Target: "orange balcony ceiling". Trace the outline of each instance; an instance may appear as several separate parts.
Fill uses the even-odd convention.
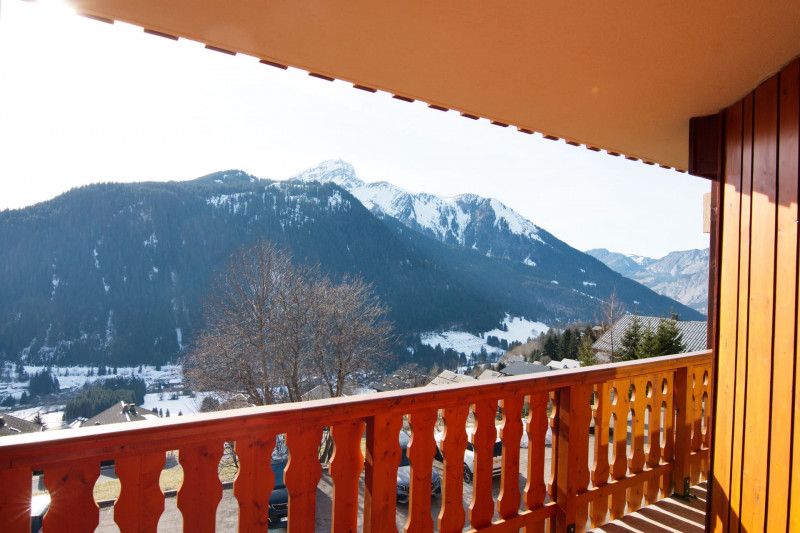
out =
[[[362,0],[291,1],[283,0],[69,0],[78,12],[103,19],[125,21],[162,34],[200,41],[214,48],[249,55],[269,62],[300,68],[327,78],[337,78],[369,90],[375,89],[500,123],[680,169],[687,169],[689,118],[718,112],[737,100],[800,53],[800,5],[794,0],[756,2],[741,0],[721,2],[622,2],[509,0],[501,3],[464,0],[381,2]]]

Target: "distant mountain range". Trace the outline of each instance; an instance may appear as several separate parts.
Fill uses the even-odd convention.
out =
[[[590,249],[586,253],[598,259],[617,272],[646,286],[658,293],[676,300],[702,313],[707,315],[708,297],[709,249],[678,251],[672,252],[659,259],[611,252],[606,249]]]
[[[0,359],[47,364],[102,363],[109,365],[162,363],[182,354],[202,325],[201,304],[211,280],[233,250],[265,238],[290,251],[297,261],[318,262],[332,278],[355,273],[369,281],[387,304],[405,347],[419,341],[419,333],[435,330],[489,331],[508,314],[552,324],[598,318],[600,302],[614,290],[629,308],[656,315],[675,309],[684,319],[701,319],[697,312],[616,273],[597,260],[572,248],[495,200],[468,195],[447,199],[425,194],[410,194],[386,183],[364,184],[345,161],[329,161],[283,182],[262,180],[241,171],[224,171],[186,182],[91,185],[75,189],[50,201],[19,210],[0,212]]]

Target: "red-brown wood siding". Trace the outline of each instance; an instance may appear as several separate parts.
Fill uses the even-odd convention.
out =
[[[800,530],[800,389],[796,384],[800,367],[797,363],[798,327],[798,189],[800,102],[800,58],[796,60],[724,112],[724,170],[721,182],[721,213],[719,258],[717,374],[714,425],[715,429],[709,523],[712,531],[771,531]]]

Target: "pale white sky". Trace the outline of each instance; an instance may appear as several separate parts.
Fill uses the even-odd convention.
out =
[[[78,17],[56,1],[3,0],[0,9],[0,209],[17,208],[47,200],[73,187],[102,181],[187,180],[215,171],[236,168],[264,178],[283,179],[329,158],[341,158],[353,164],[361,180],[388,181],[408,190],[450,196],[467,192],[496,198],[579,250],[603,246],[615,251],[659,257],[673,250],[708,247],[708,236],[702,233],[702,194],[711,188],[706,180],[543,139],[459,116],[429,109],[422,103],[398,102],[385,93],[368,94],[340,81],[325,82],[296,69],[279,70],[246,56],[232,57],[204,49],[201,44],[183,40],[177,42],[142,33],[142,29],[119,23],[109,25]]]

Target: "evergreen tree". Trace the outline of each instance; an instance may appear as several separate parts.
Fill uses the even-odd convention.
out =
[[[658,354],[656,334],[648,324],[648,327],[644,329],[641,339],[637,348],[636,359],[642,359],[651,357]]]
[[[19,402],[20,405],[24,405],[28,403],[29,401],[29,397],[27,393],[28,392],[23,391],[20,397]]]
[[[592,348],[595,341],[593,339],[591,335],[584,333],[578,351],[578,359],[582,366],[591,366],[597,364],[598,360],[596,354]]]
[[[558,334],[551,331],[548,332],[548,333],[543,346],[542,353],[543,355],[548,357],[551,360],[558,360]]]
[[[562,360],[566,358],[571,358],[572,338],[573,338],[572,329],[567,328],[564,332],[560,337],[558,342],[557,353],[557,359]]]
[[[625,332],[621,340],[620,345],[619,353],[621,360],[631,360],[640,358],[639,346],[642,341],[643,335],[643,327],[638,315],[634,315],[633,320]]]
[[[656,355],[668,355],[681,353],[685,351],[685,346],[682,334],[679,329],[676,320],[672,318],[666,319],[662,317],[659,322],[656,334]]]

